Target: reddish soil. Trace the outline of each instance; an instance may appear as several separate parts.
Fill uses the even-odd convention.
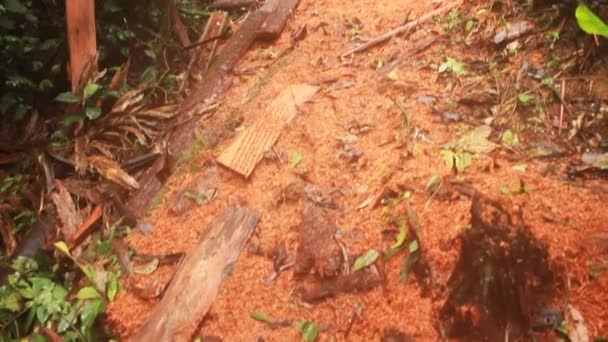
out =
[[[292,293],[301,283],[290,269],[281,273],[273,286],[263,282],[272,271],[272,260],[244,250],[200,328],[200,334],[219,336],[225,341],[255,341],[259,335],[267,341],[300,340],[300,334],[293,326],[272,330],[249,316],[250,311],[262,311],[275,319],[287,318],[312,320],[322,326],[320,341],[378,341],[386,328],[392,327],[420,341],[439,340],[435,317],[446,296],[445,284],[453,269],[459,249],[457,243],[448,244],[469,221],[470,198],[444,201],[436,198],[430,200],[424,186],[433,175],[451,174],[440,155],[441,145],[454,140],[460,124],[444,124],[430,106],[417,102],[419,95],[436,94],[442,102],[446,82],[430,64],[440,65],[448,55],[460,60],[484,58],[484,50],[451,43],[442,36],[440,24],[427,23],[407,38],[399,38],[356,55],[351,63],[341,63],[338,55],[356,44],[346,24],[356,18],[360,19],[362,35],[375,37],[401,24],[406,17],[417,17],[433,9],[431,2],[418,1],[338,0],[302,0],[295,15],[280,39],[270,45],[258,44],[245,56],[239,68],[256,70],[256,74],[235,77],[236,82],[228,92],[221,107],[205,125],[218,124],[237,113],[243,116],[245,128],[286,85],[297,83],[320,83],[323,89],[308,103],[299,108],[299,113],[274,146],[281,159],[263,159],[248,181],[219,165],[217,198],[177,216],[169,210],[172,193],[182,190],[207,168],[211,156],[217,156],[233,139],[227,138],[213,148],[185,162],[167,184],[163,201],[145,219],[154,225],[148,236],[135,231],[127,240],[129,246],[141,253],[159,254],[191,251],[211,219],[236,202],[260,211],[263,215],[250,242],[268,251],[283,243],[290,255],[295,255],[305,196],[277,204],[281,192],[288,184],[311,184],[321,192],[339,188],[342,195],[331,195],[340,208],[332,211],[335,226],[342,230],[342,240],[352,254],[362,253],[371,248],[386,250],[381,231],[391,228],[381,216],[381,208],[356,208],[370,196],[380,193],[384,187],[395,188],[401,184],[414,188],[410,202],[421,224],[420,240],[435,277],[436,296],[424,298],[413,276],[403,283],[398,280],[403,258],[402,253],[385,264],[386,285],[367,292],[342,294],[313,305],[306,305],[293,298]],[[569,291],[564,299],[582,312],[591,336],[608,335],[608,273],[602,272],[596,281],[589,277],[589,264],[608,259],[593,238],[608,231],[607,192],[599,180],[569,181],[562,170],[546,174],[544,170],[555,161],[539,159],[512,160],[506,150],[476,159],[463,175],[477,191],[501,198],[500,188],[517,186],[521,178],[535,191],[504,200],[523,209],[524,218],[537,239],[547,244],[550,259],[567,277]],[[143,300],[127,290],[121,291],[106,312],[111,331],[126,341],[135,334],[157,302]],[[407,59],[395,82],[376,72],[377,61],[409,50],[428,35],[437,35],[437,41],[427,50]],[[393,138],[403,131],[403,115],[391,99],[396,99],[411,116],[410,128],[420,128],[430,140],[416,142],[416,155],[407,157],[407,147],[401,149]],[[370,132],[360,135],[353,145],[363,156],[352,162],[338,155],[343,150],[339,140],[353,123],[370,125]],[[279,51],[289,45],[289,33],[306,24],[310,34],[270,68],[255,68],[267,62],[264,51]],[[304,156],[297,170],[306,165],[305,182],[289,164],[291,156],[296,150]],[[361,319],[355,319],[347,339],[343,332],[357,305],[362,308]],[[164,266],[155,276],[166,282],[172,270]],[[570,221],[572,226],[547,221],[544,216]],[[511,165],[527,163],[526,172],[513,171]],[[519,138],[525,144],[533,142],[538,136],[524,135]],[[520,62],[516,58],[510,62],[516,70]],[[496,167],[484,170],[492,159]],[[566,164],[569,158],[562,158],[556,165]],[[338,90],[346,81],[353,85]]]

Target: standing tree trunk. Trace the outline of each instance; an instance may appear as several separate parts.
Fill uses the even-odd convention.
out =
[[[95,15],[95,5],[94,0],[66,0],[67,37],[68,41],[70,61],[69,69],[69,79],[71,83],[72,91],[76,92],[83,87],[89,76],[93,73],[97,71],[97,63],[96,59],[97,53],[96,38]]]

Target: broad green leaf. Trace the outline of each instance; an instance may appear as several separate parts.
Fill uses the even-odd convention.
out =
[[[582,30],[589,34],[597,34],[608,38],[608,26],[583,3],[579,3],[576,9],[575,15],[578,23]]]
[[[91,97],[93,95],[100,89],[100,85],[99,85],[95,83],[90,83],[84,88],[83,95],[83,100],[85,101]]]
[[[103,301],[99,299],[96,299],[86,302],[82,310],[81,317],[83,327],[87,328],[91,327],[98,315],[104,311],[105,305]]]
[[[297,151],[295,152],[293,152],[291,157],[290,164],[291,167],[294,168],[303,160],[303,154]]]
[[[22,310],[21,297],[18,292],[12,292],[0,298],[0,310],[5,310],[13,312],[18,312]]]
[[[471,20],[469,20],[465,25],[465,31],[467,31],[467,32],[472,30],[475,24],[475,22]]]
[[[157,77],[157,70],[154,66],[150,66],[143,71],[139,78],[140,82],[145,83],[152,83],[156,81]]]
[[[84,287],[77,292],[76,298],[81,299],[79,300],[94,299],[101,298],[100,294],[99,293],[95,288],[91,286],[86,286],[88,287]]]
[[[356,259],[356,260],[353,266],[353,270],[351,271],[355,272],[360,270],[368,266],[369,266],[375,262],[379,255],[379,252],[373,249],[370,249],[362,255]]]
[[[97,107],[87,107],[85,111],[86,117],[90,120],[94,120],[100,117],[101,113],[101,108]]]
[[[272,321],[268,316],[266,313],[259,311],[251,311],[249,314],[251,318],[252,318],[255,320],[270,323],[272,323]]]
[[[65,103],[76,103],[80,102],[80,98],[78,96],[71,92],[66,92],[59,94],[55,99],[55,101]]]
[[[514,147],[519,145],[520,143],[517,133],[510,129],[507,129],[503,134],[501,139],[504,144]]]
[[[297,329],[301,332],[303,340],[306,341],[315,341],[318,335],[319,330],[319,326],[315,323],[310,321],[298,320],[295,324]]]

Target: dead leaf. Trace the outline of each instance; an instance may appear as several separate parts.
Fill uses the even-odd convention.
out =
[[[0,237],[1,237],[6,250],[6,255],[11,256],[14,252],[17,246],[17,242],[12,232],[14,224],[11,218],[4,214],[0,214]]]
[[[159,264],[159,259],[157,258],[150,258],[148,261],[140,263],[133,263],[132,265],[132,269],[136,274],[147,275],[151,274],[152,273],[158,268]]]
[[[50,196],[57,210],[57,215],[62,224],[60,228],[62,234],[64,238],[68,238],[73,235],[77,228],[81,225],[83,220],[70,194],[59,180],[55,180],[55,190]]]
[[[125,81],[127,77],[130,65],[130,56],[127,60],[121,67],[114,75],[108,87],[109,90],[116,90],[120,88],[121,86]]]
[[[475,128],[460,138],[457,145],[464,150],[471,153],[488,153],[495,149],[498,146],[496,144],[488,140],[488,138],[492,132],[492,128],[487,125],[483,125]]]
[[[571,342],[589,342],[590,340],[588,330],[585,324],[584,318],[578,309],[573,306],[569,304],[566,311],[566,318],[568,329],[568,337]]]
[[[135,189],[139,189],[140,186],[138,182],[131,176],[128,173],[121,169],[120,165],[112,160],[102,156],[91,156],[87,159],[97,171],[105,178],[113,182],[126,188]]]

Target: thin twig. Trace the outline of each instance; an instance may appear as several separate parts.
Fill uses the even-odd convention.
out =
[[[417,19],[408,23],[398,27],[382,35],[344,53],[339,57],[345,57],[352,54],[366,50],[369,48],[384,42],[400,34],[404,33],[413,29],[431,19],[435,16],[441,14],[450,10],[460,5],[462,3],[459,1],[440,8],[420,17]]]
[[[559,124],[558,135],[561,135],[563,123],[564,111],[565,105],[563,101],[561,102],[560,111]],[[565,79],[562,79],[561,84],[561,99],[564,99],[565,93],[566,82]]]

